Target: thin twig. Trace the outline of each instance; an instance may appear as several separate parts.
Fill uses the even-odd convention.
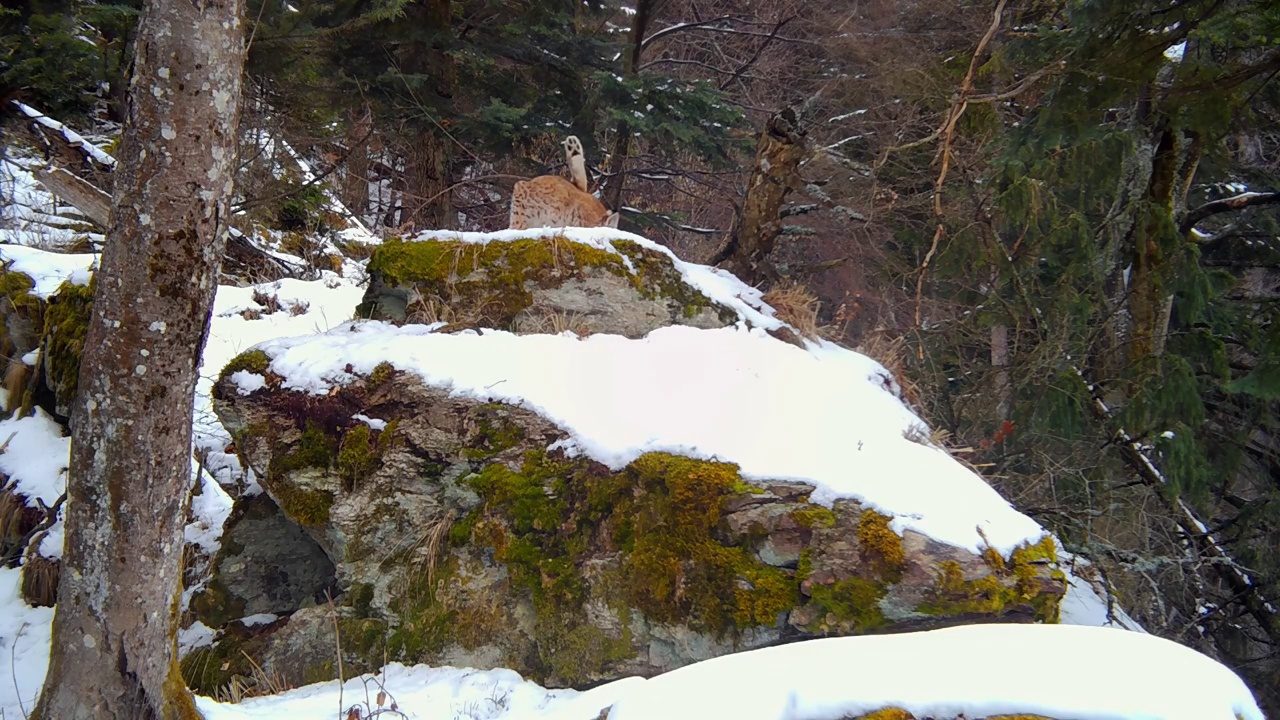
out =
[[[939,132],[942,142],[938,152],[940,170],[934,184],[933,202],[936,225],[930,247],[917,271],[915,318],[915,327],[918,334],[922,330],[923,284],[930,264],[937,253],[941,240],[945,235],[945,230],[941,197],[944,184],[950,167],[951,149],[957,123],[967,108],[973,87],[973,81],[982,53],[999,28],[1007,0],[999,0],[994,12],[991,24],[979,42],[971,58],[969,66],[953,102],[947,118]],[[917,349],[923,359],[923,343]]]

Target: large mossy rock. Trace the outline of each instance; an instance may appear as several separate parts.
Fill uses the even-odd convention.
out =
[[[273,670],[313,679],[333,669],[298,667],[276,657],[334,657],[335,623],[347,667],[379,667],[384,656],[398,661],[510,668],[550,686],[580,686],[630,675],[650,675],[728,652],[816,636],[917,629],[969,621],[1055,621],[1064,586],[1050,538],[1004,557],[993,551],[978,556],[909,531],[899,537],[887,517],[847,500],[828,508],[807,501],[813,488],[803,483],[744,481],[735,465],[661,454],[646,454],[616,473],[586,458],[546,450],[567,435],[545,418],[522,408],[455,397],[387,365],[324,396],[284,390],[259,350],[234,360],[215,389],[215,407],[245,459],[286,517],[301,526],[332,561],[342,594],[326,632],[316,607],[272,628],[253,639],[255,658]],[[204,669],[242,652],[245,641],[239,629],[214,647],[200,651]],[[238,369],[261,373],[266,387],[245,396],[228,376]],[[189,683],[207,693],[227,678],[187,673]],[[219,563],[213,582],[233,587],[232,563]]]
[[[617,252],[559,237],[538,237],[481,243],[436,239],[412,241],[388,240],[376,249],[369,262],[370,284],[357,314],[361,317],[397,322],[448,323],[448,331],[479,327],[520,332],[557,332],[570,329],[583,336],[595,333],[612,333],[636,339],[659,327],[678,324],[704,328],[724,327],[739,320],[735,311],[711,300],[685,282],[669,256],[631,240],[617,239],[608,244]]]
[[[0,268],[0,352],[5,356],[8,373],[5,383],[11,394],[8,408],[28,412],[37,405],[56,417],[67,418],[76,394],[80,359],[91,313],[93,286],[64,281],[56,292],[46,298],[34,293],[35,283],[29,275],[6,268]],[[24,369],[23,357],[36,349],[40,353],[34,372],[16,372]]]

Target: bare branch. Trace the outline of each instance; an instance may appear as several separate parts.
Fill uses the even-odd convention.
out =
[[[1179,229],[1183,235],[1190,235],[1198,223],[1209,217],[1218,214],[1240,210],[1254,206],[1280,203],[1280,192],[1244,192],[1231,197],[1215,200],[1204,204],[1190,211],[1180,224]]]
[[[791,16],[778,21],[773,27],[768,36],[756,49],[752,56],[734,70],[730,77],[724,80],[720,85],[720,90],[725,90],[754,64],[777,36],[780,31],[785,25],[795,18],[795,16]]]
[[[653,33],[643,40],[640,46],[642,50],[646,49],[650,44],[668,35],[676,33],[705,27],[714,24],[728,21],[732,21],[734,17],[729,15],[725,15],[714,18],[687,23],[682,23],[658,30]]]

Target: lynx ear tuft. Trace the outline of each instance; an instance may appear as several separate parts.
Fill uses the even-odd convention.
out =
[[[618,212],[612,212],[607,217],[603,226],[617,229],[620,216]]]

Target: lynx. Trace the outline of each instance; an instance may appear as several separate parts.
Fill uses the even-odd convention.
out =
[[[618,213],[611,213],[599,200],[589,193],[582,145],[576,136],[569,136],[563,142],[572,182],[558,176],[546,175],[515,183],[512,196],[509,227],[513,229],[527,229],[537,227],[617,227]]]

